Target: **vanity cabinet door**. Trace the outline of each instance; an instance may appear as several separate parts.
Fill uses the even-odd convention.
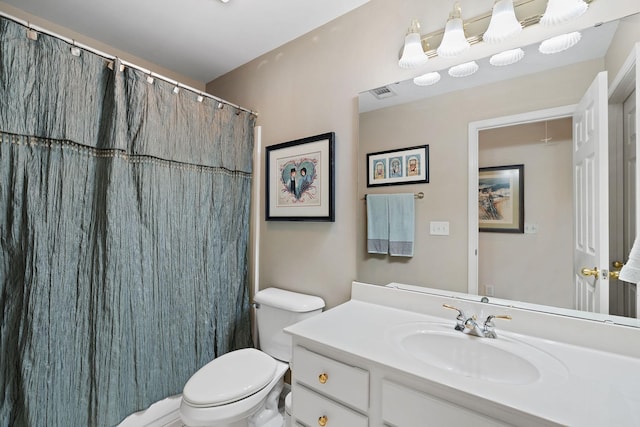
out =
[[[293,414],[294,418],[307,425],[313,427],[317,426],[332,427],[368,427],[368,418],[329,399],[302,386],[296,388],[293,395],[292,406]]]
[[[368,412],[369,402],[369,374],[366,370],[343,363],[308,350],[297,345],[294,350],[292,373],[295,381],[321,393],[331,397],[364,412]]]
[[[460,426],[491,427],[509,426],[509,425],[476,412],[435,397],[383,379],[382,388],[382,416],[385,423],[391,426],[402,427],[415,427],[419,426],[440,427]]]

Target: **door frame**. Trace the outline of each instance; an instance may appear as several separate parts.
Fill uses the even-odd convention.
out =
[[[478,221],[478,197],[477,193],[479,170],[479,132],[483,130],[556,119],[571,117],[577,108],[577,104],[562,106],[489,119],[469,123],[468,130],[468,224],[468,293],[478,295],[478,248],[479,244]]]
[[[636,42],[609,87],[610,144],[612,140],[617,148],[622,142],[622,105],[635,89],[636,105],[640,105],[640,93],[639,89],[640,81],[640,68],[637,63],[640,58],[640,42]],[[622,224],[620,220],[621,212],[610,211],[610,255],[610,259],[627,259],[628,254],[622,253],[622,242],[616,240],[616,236],[622,235]],[[635,193],[636,205],[636,233],[640,233],[640,186],[640,171],[636,171],[636,189]],[[636,291],[636,317],[640,319],[640,292]],[[611,176],[612,185],[618,185],[621,189],[622,176]],[[635,128],[640,130],[640,110],[637,110],[635,121]],[[610,198],[623,197],[620,193],[614,189],[610,188]],[[636,156],[640,155],[640,141],[636,139]],[[618,205],[617,199],[609,199],[612,205]],[[611,128],[611,122],[615,123],[618,128]],[[610,147],[610,161],[612,148]],[[615,151],[613,155],[619,155]]]

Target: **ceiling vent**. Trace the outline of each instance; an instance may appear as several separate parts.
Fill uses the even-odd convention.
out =
[[[383,99],[391,97],[396,96],[396,93],[391,90],[388,86],[384,86],[376,88],[369,90],[369,91],[372,95],[378,99]]]

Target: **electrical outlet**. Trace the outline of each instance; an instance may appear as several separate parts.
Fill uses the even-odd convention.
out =
[[[486,296],[494,296],[494,286],[492,285],[485,285],[485,292]]]
[[[433,235],[449,235],[449,222],[447,221],[433,221],[431,222],[430,223],[430,234]]]
[[[538,224],[532,223],[525,223],[525,225],[524,230],[525,234],[537,234],[538,232]]]

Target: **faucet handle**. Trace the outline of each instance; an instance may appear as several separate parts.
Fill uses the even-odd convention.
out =
[[[484,324],[491,323],[494,318],[497,319],[512,320],[512,317],[509,315],[489,315],[486,320]]]
[[[443,304],[444,309],[445,308],[454,310],[458,312],[458,314],[456,318],[457,322],[456,327],[455,325],[455,330],[462,331],[464,330],[465,326],[465,324],[464,326],[466,320],[464,314],[462,310],[456,307],[447,304]]]
[[[495,326],[493,322],[494,318],[507,320],[511,320],[513,318],[508,315],[489,315],[484,323],[483,330],[484,336],[488,338],[497,338],[495,331]]]
[[[484,323],[484,326],[485,330],[489,329],[493,329],[494,325],[493,320],[494,318],[497,319],[511,320],[513,318],[509,315],[489,315],[486,319]]]
[[[464,317],[464,314],[461,309],[458,308],[454,306],[452,306],[448,304],[443,304],[443,307],[449,309],[451,309],[457,311],[459,316]]]

